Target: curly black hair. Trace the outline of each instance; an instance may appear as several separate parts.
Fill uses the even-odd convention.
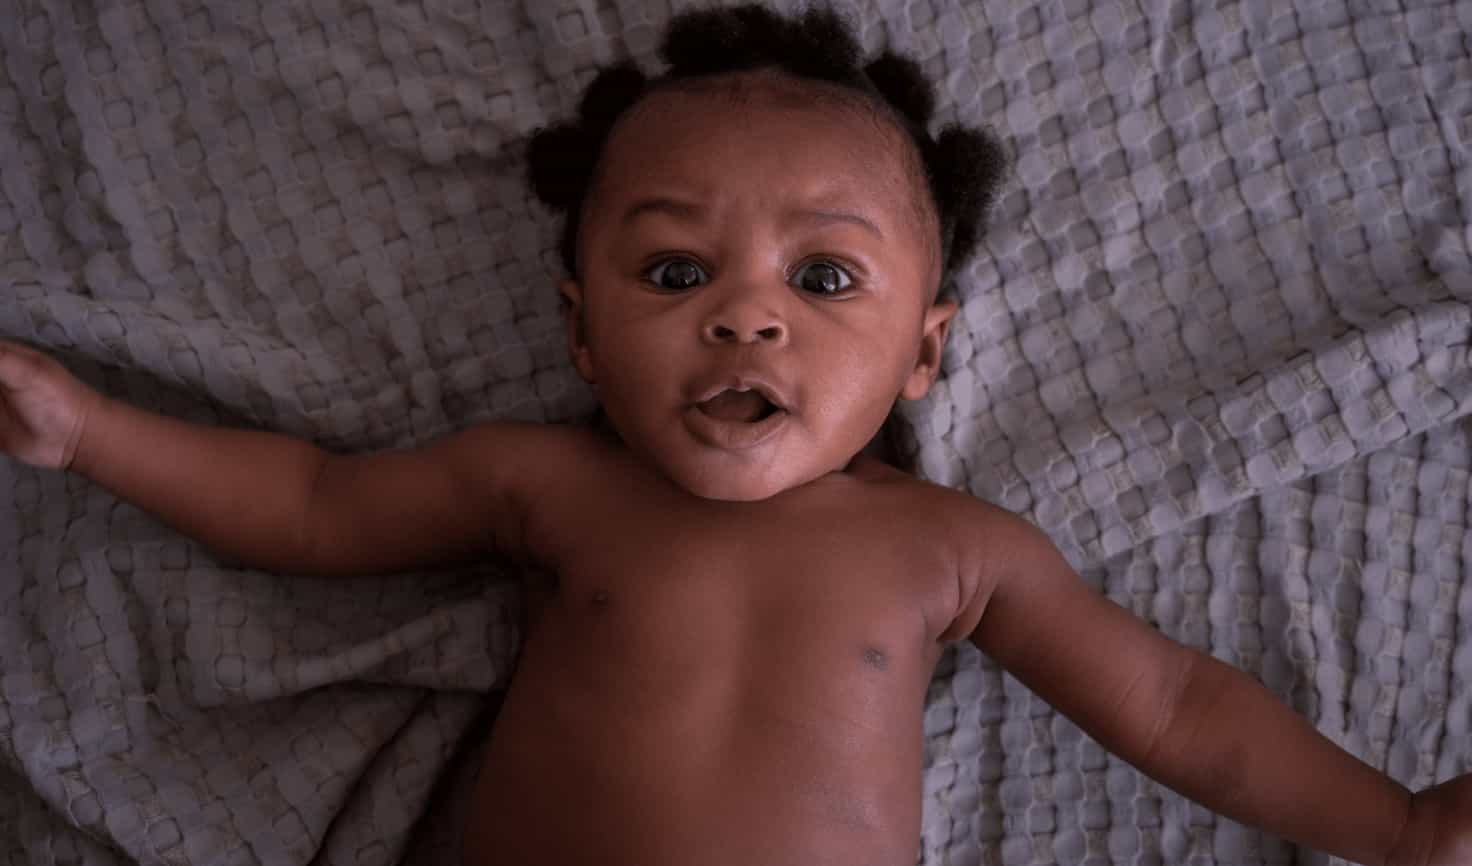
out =
[[[529,141],[527,154],[530,186],[541,201],[565,215],[560,251],[567,273],[577,276],[576,245],[582,206],[597,171],[599,156],[617,120],[654,89],[731,73],[773,68],[797,79],[825,82],[854,93],[886,113],[913,140],[939,223],[943,286],[972,253],[1006,167],[1003,147],[987,129],[950,124],[933,137],[927,132],[934,108],[936,92],[915,61],[887,52],[865,64],[859,44],[845,21],[829,9],[811,9],[798,16],[784,17],[758,4],[688,12],[671,19],[659,51],[669,68],[662,76],[651,80],[631,61],[604,68],[589,84],[581,99],[577,119],[537,131]]]

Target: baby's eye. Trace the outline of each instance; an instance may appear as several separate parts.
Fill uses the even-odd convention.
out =
[[[700,265],[688,259],[680,258],[670,258],[657,263],[645,272],[645,277],[657,287],[668,290],[683,290],[691,288],[708,280],[708,276]]]
[[[793,275],[794,284],[806,291],[822,295],[831,295],[836,294],[851,285],[852,280],[845,270],[831,262],[823,261],[815,261],[801,266]]]

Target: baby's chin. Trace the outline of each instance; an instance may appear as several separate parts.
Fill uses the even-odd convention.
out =
[[[845,469],[854,457],[842,448],[814,448],[800,435],[780,436],[775,440],[751,449],[727,451],[694,443],[686,433],[680,432],[671,437],[663,428],[644,437],[636,426],[633,437],[621,432],[610,416],[603,416],[602,429],[629,449],[644,465],[689,494],[705,500],[740,502],[762,501],[802,487]]]
[[[798,466],[794,460],[784,465],[761,467],[694,465],[663,465],[659,468],[670,480],[690,494],[706,500],[741,502],[754,502],[766,500],[781,494],[807,485],[843,468],[843,464],[832,466]]]
[[[699,498],[717,501],[742,502],[756,502],[769,499],[798,485],[784,485],[780,483],[765,484],[746,478],[725,478],[704,476],[690,481],[674,478],[675,483],[687,492]]]

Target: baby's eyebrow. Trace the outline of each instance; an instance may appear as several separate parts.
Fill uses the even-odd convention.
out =
[[[625,210],[621,219],[622,224],[627,226],[643,215],[653,213],[663,213],[678,219],[695,222],[702,221],[706,210],[697,203],[665,197],[651,197],[638,200]]]
[[[873,221],[856,212],[832,208],[806,208],[790,211],[787,215],[788,220],[795,220],[814,223],[823,226],[839,223],[853,224],[868,231],[882,241],[885,235]]]
[[[628,207],[622,215],[622,223],[627,226],[643,215],[654,213],[662,213],[684,221],[701,222],[705,217],[705,208],[698,203],[661,196],[656,196],[638,200]],[[816,224],[820,227],[840,223],[856,225],[883,241],[884,235],[876,223],[859,213],[835,207],[804,207],[790,210],[784,214],[784,222],[804,222]]]

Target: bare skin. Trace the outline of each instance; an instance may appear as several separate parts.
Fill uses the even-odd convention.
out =
[[[476,797],[465,862],[670,863],[699,860],[716,863],[904,863],[913,860],[919,827],[920,729],[924,692],[955,610],[957,590],[947,550],[918,539],[932,539],[945,495],[872,460],[758,503],[712,501],[692,496],[630,458],[626,450],[588,434],[567,464],[564,506],[533,510],[525,535],[559,577],[539,604],[511,690],[498,718]]]
[[[373,455],[332,455],[284,436],[195,426],[141,411],[90,391],[44,355],[0,340],[0,449],[33,464],[79,472],[226,554],[280,572],[346,575],[407,569],[499,552],[542,565],[557,581],[527,590],[536,603],[521,661],[493,732],[465,835],[466,864],[912,864],[919,838],[922,698],[945,644],[967,638],[1115,753],[1211,809],[1360,863],[1423,866],[1472,862],[1472,782],[1466,776],[1416,795],[1334,746],[1247,676],[1167,639],[1089,589],[1041,534],[1021,519],[971,497],[919,481],[859,453],[896,399],[918,399],[933,383],[954,303],[934,301],[935,223],[916,218],[915,187],[895,132],[863,114],[792,98],[792,87],[760,82],[739,104],[699,90],[657,93],[615,131],[584,222],[579,278],[564,282],[572,363],[599,391],[616,432],[498,423],[469,429],[416,449]],[[759,381],[781,401],[783,414],[759,443],[750,420],[711,421],[711,415],[755,409],[754,397],[720,410],[702,400],[715,386]],[[839,294],[814,292],[813,266],[855,277]]]

